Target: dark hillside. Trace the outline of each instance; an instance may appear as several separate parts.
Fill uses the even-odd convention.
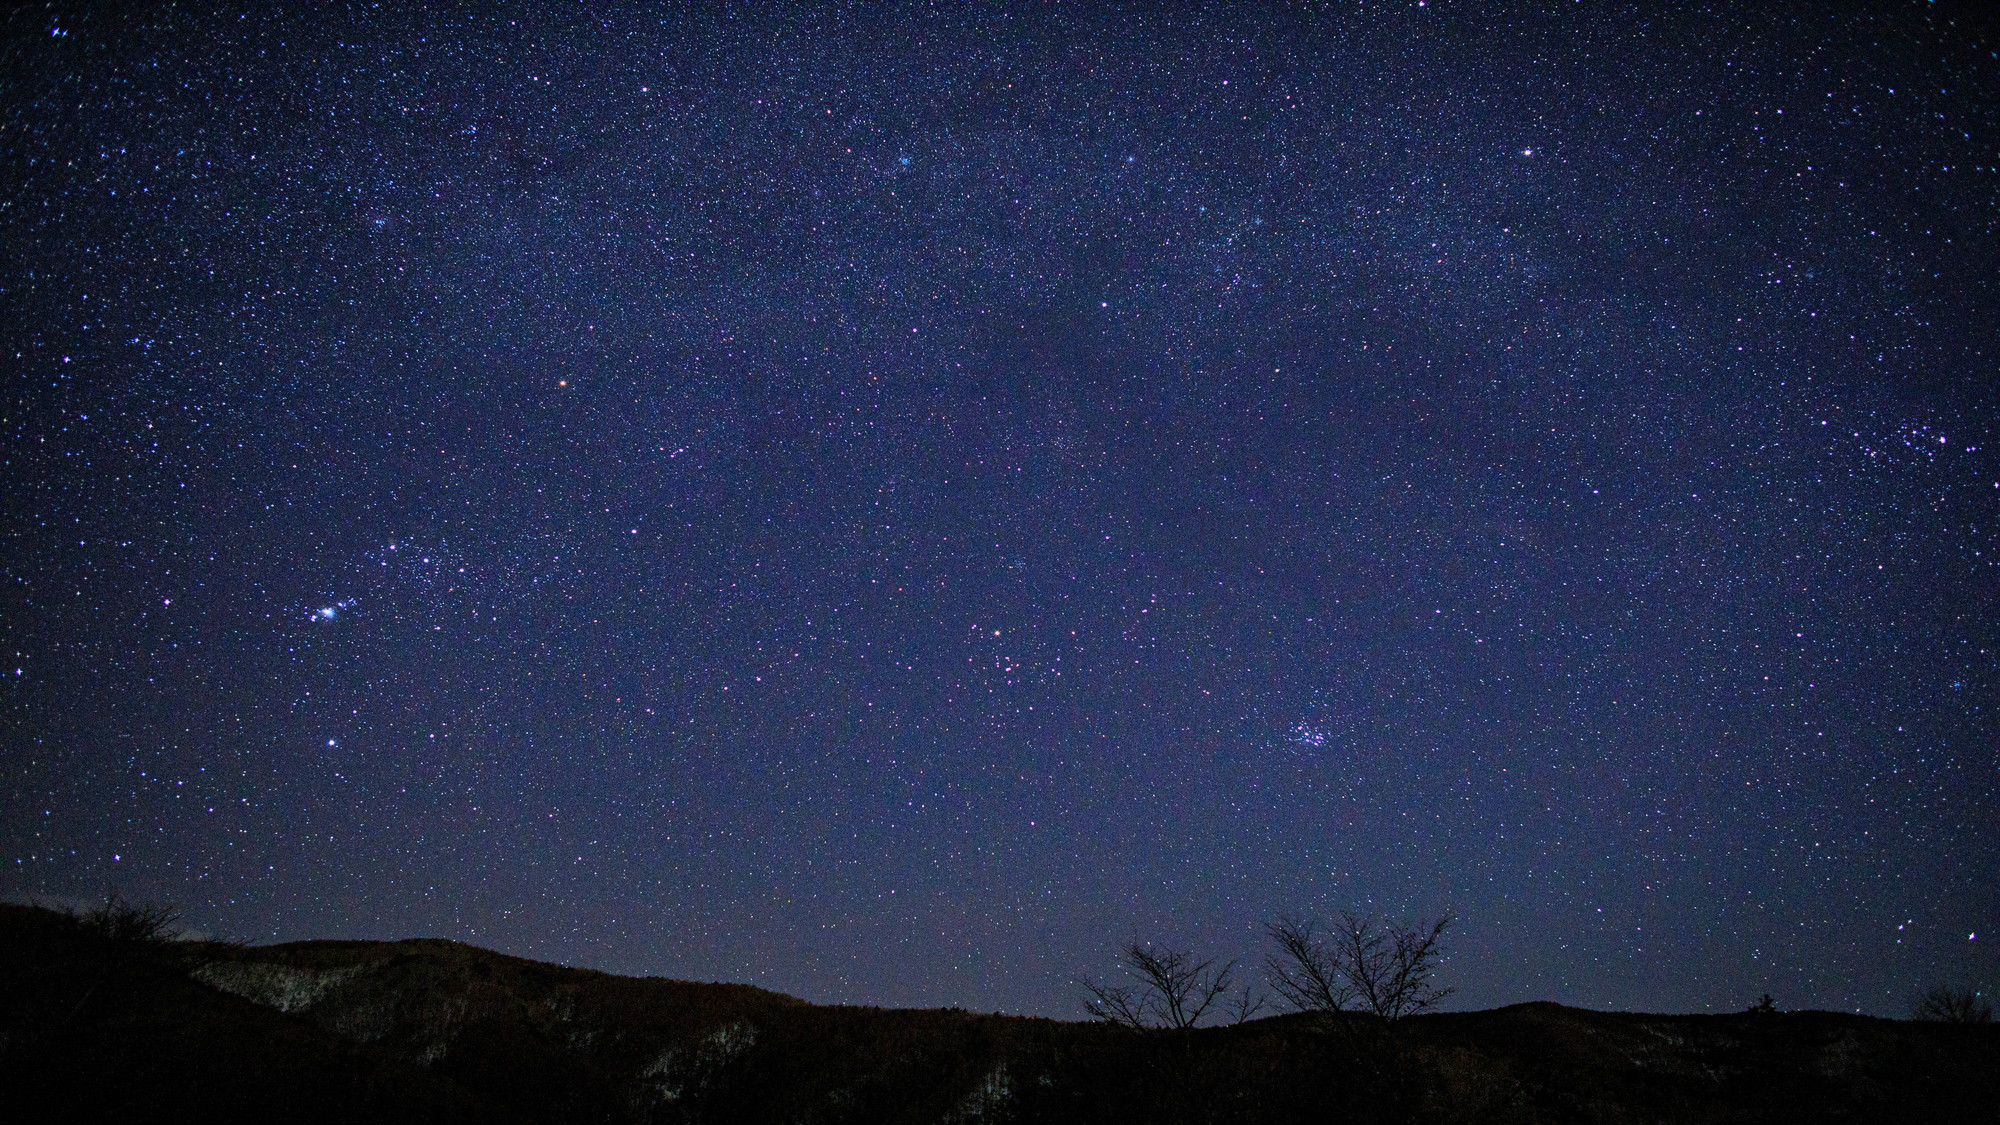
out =
[[[1546,1003],[1530,1003],[1484,1012],[1422,1016],[1415,1029],[1433,1050],[1444,1049],[1477,1070],[1498,1065],[1537,1110],[1536,1120],[1631,1121],[1992,1121],[2000,1099],[2000,1027],[1955,1027],[1818,1011],[1675,1016],[1591,1011]]]
[[[291,1122],[525,1122],[502,1106],[421,1068],[190,978],[200,959],[200,948],[108,938],[55,911],[0,903],[0,1086],[10,1120],[96,1122],[281,1120]]]
[[[313,942],[267,947],[117,945],[51,912],[10,906],[0,916],[8,998],[0,1054],[10,1088],[92,1119],[167,1119],[200,1105],[206,1119],[612,1122],[1349,1122],[1704,1123],[1787,1121],[1988,1122],[2000,1100],[2000,1028],[1920,1024],[1822,1012],[1694,1017],[1604,1013],[1540,1004],[1411,1018],[1393,1030],[1359,1019],[1331,1025],[1296,1015],[1186,1033],[1133,1033],[1102,1025],[932,1010],[823,1007],[752,987],[625,977],[534,962],[447,941]]]

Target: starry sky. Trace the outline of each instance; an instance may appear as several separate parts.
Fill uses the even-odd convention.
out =
[[[0,895],[68,902],[105,891],[181,904],[198,930],[252,939],[437,936],[614,971],[751,982],[820,1001],[1081,1015],[1073,983],[1134,936],[1254,960],[1263,922],[1289,913],[1457,916],[1442,974],[1467,1009],[1532,999],[1661,1011],[1739,1010],[1754,1001],[1902,1015],[1921,986],[2000,984],[2000,757],[1994,721],[2000,562],[2000,37],[1974,6],[1345,3],[1284,5],[183,5],[150,13],[71,1],[18,9],[0,25],[0,354],[6,357],[0,616]]]

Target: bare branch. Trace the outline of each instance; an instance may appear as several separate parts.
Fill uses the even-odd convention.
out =
[[[1389,955],[1382,993],[1383,1003],[1378,1013],[1392,1020],[1430,1010],[1451,993],[1451,989],[1438,987],[1431,983],[1441,936],[1451,923],[1450,916],[1445,916],[1437,920],[1428,930],[1400,925],[1389,926]]]
[[[1077,981],[1086,994],[1084,1007],[1093,1017],[1128,1027],[1192,1028],[1211,1012],[1235,985],[1235,961],[1217,965],[1215,959],[1197,960],[1192,954],[1153,946],[1135,940],[1123,950],[1121,969],[1132,982],[1130,986],[1109,985],[1084,977]]]
[[[1378,1015],[1383,1014],[1385,1003],[1384,991],[1385,959],[1383,948],[1387,940],[1377,929],[1372,919],[1344,913],[1335,938],[1336,957],[1345,981],[1353,991],[1361,1009]]]
[[[1451,992],[1432,983],[1440,940],[1451,920],[1447,915],[1427,929],[1397,924],[1385,924],[1347,912],[1330,934],[1323,939],[1308,920],[1284,918],[1266,928],[1278,951],[1266,960],[1274,987],[1294,1010],[1323,1013],[1358,1010],[1393,1020],[1433,1008]]]
[[[1246,982],[1229,1004],[1228,1013],[1232,1024],[1246,1023],[1267,1007],[1268,999],[1266,994],[1253,991]]]
[[[1078,984],[1087,994],[1083,1006],[1089,1015],[1104,1022],[1137,1029],[1151,1026],[1144,999],[1136,995],[1132,989],[1105,984],[1086,977],[1079,977]]]
[[[1921,1021],[1968,1024],[1984,1024],[1994,1022],[1993,1007],[1978,993],[1969,989],[1959,989],[1940,985],[1931,988],[1920,995],[1914,1007],[1912,1018]]]
[[[80,913],[72,909],[65,912],[75,924],[93,935],[113,942],[145,945],[166,946],[177,942],[176,927],[182,915],[177,908],[165,905],[131,903],[115,890],[108,892],[103,904]]]
[[[1300,918],[1283,918],[1267,927],[1267,933],[1279,949],[1265,960],[1272,986],[1286,1004],[1297,1011],[1329,1013],[1345,1010],[1355,998],[1353,989],[1339,970],[1337,958],[1321,941],[1310,921]]]

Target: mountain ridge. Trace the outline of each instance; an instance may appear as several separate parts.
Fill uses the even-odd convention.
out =
[[[1136,1032],[1100,1024],[962,1011],[817,1004],[754,986],[626,976],[521,958],[446,939],[322,940],[253,947],[211,943],[116,944],[80,932],[58,912],[0,905],[0,948],[12,1002],[0,1027],[0,1069],[51,1104],[169,1119],[199,1110],[206,1120],[276,1115],[305,1121],[630,1122],[1279,1122],[1302,1121],[1544,1122],[1987,1121],[2000,1100],[2000,1028],[1925,1024],[1832,1012],[1690,1015],[1596,1012],[1538,1000],[1485,1011],[1435,1013],[1398,1022],[1287,1015],[1185,1032]]]

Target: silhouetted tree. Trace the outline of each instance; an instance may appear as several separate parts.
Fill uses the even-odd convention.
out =
[[[1246,983],[1238,991],[1234,999],[1230,1001],[1228,1008],[1229,1022],[1233,1024],[1247,1023],[1268,1006],[1268,994],[1255,991]]]
[[[1285,1003],[1297,1011],[1326,1013],[1347,1011],[1352,1005],[1356,992],[1336,962],[1334,951],[1324,943],[1312,922],[1302,918],[1284,918],[1268,926],[1267,931],[1278,951],[1266,958],[1267,972],[1273,988]]]
[[[1919,996],[1913,1008],[1912,1018],[1922,1021],[1967,1024],[1986,1024],[1994,1021],[1993,1007],[1975,991],[1940,985],[1927,990]]]
[[[1777,1014],[1779,1010],[1775,1004],[1774,999],[1768,992],[1760,995],[1756,1002],[1747,1010],[1745,1014],[1764,1015]]]
[[[181,940],[177,928],[182,916],[178,908],[168,905],[131,903],[115,890],[108,892],[103,904],[80,912],[72,908],[64,909],[63,914],[79,933],[104,941],[128,946],[171,947]]]
[[[1135,940],[1123,950],[1121,968],[1129,984],[1114,984],[1080,976],[1078,983],[1085,993],[1084,1008],[1093,1018],[1132,1028],[1193,1028],[1212,1010],[1230,1010],[1241,1023],[1264,1005],[1261,996],[1252,1001],[1247,986],[1234,1006],[1218,1009],[1235,985],[1234,960],[1218,965],[1214,958],[1200,960],[1188,953],[1154,946]]]
[[[1453,991],[1433,983],[1441,936],[1453,920],[1447,915],[1428,926],[1386,922],[1346,913],[1332,930],[1322,935],[1311,921],[1299,918],[1284,918],[1266,928],[1277,949],[1266,961],[1272,986],[1286,1003],[1299,1011],[1325,1013],[1362,1011],[1391,1021],[1432,1009]]]

